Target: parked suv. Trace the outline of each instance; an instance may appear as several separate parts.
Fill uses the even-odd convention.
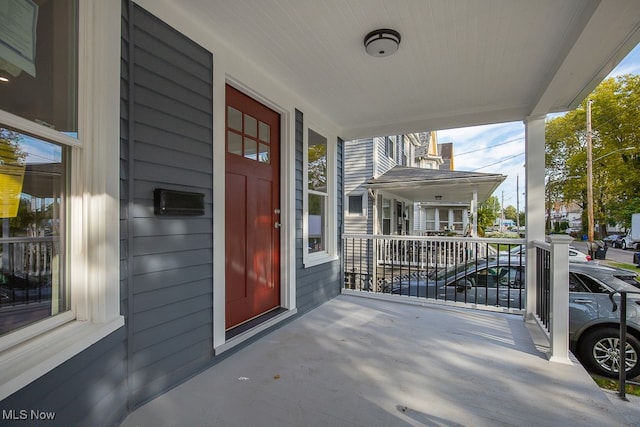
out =
[[[637,274],[631,271],[607,267],[593,263],[570,262],[569,267],[569,338],[572,351],[589,371],[608,377],[617,377],[620,361],[616,351],[619,341],[619,311],[615,311],[609,294],[621,291],[628,291],[627,318],[628,332],[626,350],[627,375],[631,378],[640,375],[640,283],[637,279]],[[414,278],[394,283],[390,293],[415,297],[434,298],[446,301],[496,306],[519,309],[525,308],[525,266],[512,257],[499,257],[491,260],[484,259],[453,267],[432,277]],[[618,295],[615,299],[619,303]]]

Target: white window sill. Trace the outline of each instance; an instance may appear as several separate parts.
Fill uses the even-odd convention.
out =
[[[105,323],[95,323],[76,321],[72,321],[28,341],[0,353],[0,401],[14,393],[115,331],[124,325],[124,316],[119,316],[113,320]]]
[[[314,256],[308,256],[304,261],[304,267],[307,268],[330,262],[333,262],[339,260],[338,256],[326,254],[320,255]]]

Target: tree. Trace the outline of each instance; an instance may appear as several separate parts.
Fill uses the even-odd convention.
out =
[[[509,219],[514,221],[515,223],[518,219],[518,214],[515,207],[511,205],[508,205],[504,210],[504,215],[505,219]]]
[[[483,235],[485,230],[490,227],[495,223],[495,220],[500,211],[500,202],[496,196],[490,196],[485,202],[481,203],[478,207],[478,218],[477,222],[478,226],[478,231],[479,235]]]
[[[20,194],[25,171],[26,153],[22,148],[20,144],[22,140],[20,133],[4,128],[0,128],[0,218],[15,218],[18,212],[21,203]]]
[[[640,149],[637,142],[640,138],[640,75],[625,75],[603,81],[577,109],[546,122],[546,155],[547,201],[549,205],[557,201],[567,202],[575,202],[585,210],[587,206],[586,193],[586,109],[588,100],[592,100],[592,125],[593,191],[594,223],[599,225],[598,229],[602,231],[606,230],[606,225],[619,223],[628,227],[630,221],[631,213],[640,212],[640,195],[636,192],[640,185]]]

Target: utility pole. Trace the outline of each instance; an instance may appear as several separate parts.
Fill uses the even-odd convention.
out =
[[[518,233],[520,233],[520,229],[519,212],[519,175],[517,175],[516,188],[516,221],[517,229]]]
[[[586,134],[587,142],[587,206],[588,228],[588,242],[591,243],[594,241],[594,218],[593,195],[593,173],[592,168],[593,164],[592,155],[592,140],[591,117],[591,108],[592,100],[587,100],[587,130]],[[589,245],[590,249],[593,245]]]
[[[501,207],[500,226],[500,232],[504,231],[503,230],[504,225],[504,191],[502,191],[501,203]]]

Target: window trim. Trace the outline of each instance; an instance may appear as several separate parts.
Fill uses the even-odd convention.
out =
[[[303,168],[303,264],[305,268],[337,260],[338,259],[337,246],[337,205],[336,201],[337,197],[337,166],[336,162],[337,154],[337,136],[329,132],[324,127],[312,123],[305,124],[303,134]],[[308,249],[309,239],[309,213],[308,198],[309,194],[318,194],[318,192],[308,189],[308,163],[309,131],[310,130],[325,138],[327,142],[327,206],[326,241],[325,250],[320,252],[310,253]]]
[[[0,400],[9,396],[123,326],[124,318],[120,313],[120,283],[119,270],[112,266],[119,264],[119,229],[119,174],[110,172],[119,169],[119,96],[120,74],[120,32],[121,14],[120,3],[95,0],[78,0],[79,49],[78,56],[78,140],[4,111],[0,111],[0,120],[18,130],[72,147],[69,205],[70,226],[67,234],[69,265],[68,277],[71,294],[71,310],[0,337]]]
[[[385,136],[384,138],[385,150],[385,155],[390,159],[395,160],[396,158],[395,154],[396,150],[396,143],[395,136]]]
[[[365,192],[354,192],[345,196],[345,215],[352,218],[358,218],[367,217],[367,201],[365,197],[367,193]],[[352,213],[350,209],[351,209],[351,197],[361,197],[361,205],[362,209],[361,213]]]

